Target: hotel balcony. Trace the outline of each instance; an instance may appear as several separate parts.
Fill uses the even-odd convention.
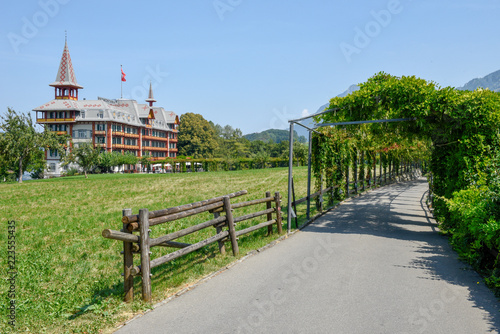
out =
[[[139,134],[127,133],[123,133],[124,138],[125,137],[132,138],[139,138]]]
[[[72,118],[37,118],[36,122],[39,123],[43,124],[46,123],[60,123],[64,122],[66,123],[71,122],[69,123],[74,123],[76,122],[74,117]]]
[[[143,150],[152,151],[164,151],[166,152],[170,150],[166,147],[157,147],[146,146],[142,147]]]
[[[69,133],[66,131],[56,131],[48,130],[52,133],[54,133],[58,135],[66,135]]]
[[[144,135],[142,136],[143,140],[147,140],[164,141],[166,142],[170,139],[162,137],[157,137]]]

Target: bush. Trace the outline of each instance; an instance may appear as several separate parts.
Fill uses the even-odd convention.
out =
[[[64,172],[64,176],[73,176],[78,175],[78,169],[74,167],[69,168],[66,172],[65,174]]]
[[[451,243],[458,252],[460,256],[466,260],[477,270],[485,276],[486,283],[500,296],[500,269],[498,265],[500,245],[500,210],[499,193],[496,186],[497,182],[491,179],[486,181],[483,175],[478,184],[473,185],[466,189],[454,192],[451,199],[443,199],[449,213],[447,218],[443,225],[445,229],[451,232]]]

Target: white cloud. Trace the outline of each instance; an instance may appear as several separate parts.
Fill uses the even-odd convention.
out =
[[[309,109],[304,109],[301,114],[301,117],[306,117],[310,115],[309,111],[307,110]]]

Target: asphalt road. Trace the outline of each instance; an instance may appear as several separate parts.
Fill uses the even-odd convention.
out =
[[[425,179],[395,184],[375,190],[360,197],[349,200],[304,229],[273,247],[247,259],[193,289],[120,328],[117,333],[364,333],[450,333],[457,334],[498,333],[500,326],[499,302],[483,283],[479,275],[458,259],[444,236],[438,234],[438,230],[425,205],[427,186]]]

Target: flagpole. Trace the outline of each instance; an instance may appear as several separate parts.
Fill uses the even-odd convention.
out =
[[[121,81],[120,79],[121,85],[121,100],[123,97],[123,82],[122,78],[123,74],[122,76],[123,71],[122,69],[122,65],[120,65],[121,67]]]

